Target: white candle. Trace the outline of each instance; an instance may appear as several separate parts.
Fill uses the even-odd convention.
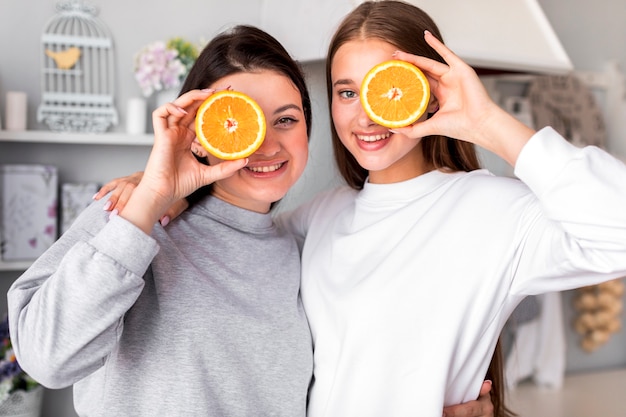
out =
[[[6,109],[5,116],[6,130],[21,131],[26,130],[27,124],[27,95],[25,92],[13,91],[9,91],[6,95]]]
[[[128,134],[142,134],[146,132],[147,108],[147,104],[145,99],[137,97],[128,99],[126,117],[126,130]]]

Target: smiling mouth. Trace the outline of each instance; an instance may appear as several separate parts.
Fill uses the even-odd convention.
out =
[[[273,172],[281,168],[284,164],[285,163],[278,163],[276,164],[264,166],[250,167],[245,167],[249,170],[253,172],[260,173],[264,173]]]
[[[391,132],[386,132],[385,134],[367,135],[356,135],[359,140],[367,142],[374,142],[386,139],[390,137],[391,136]]]

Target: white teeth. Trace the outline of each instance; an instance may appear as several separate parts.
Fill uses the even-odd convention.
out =
[[[388,132],[384,134],[370,135],[357,135],[357,139],[368,142],[373,142],[385,139],[391,136],[391,132]]]
[[[283,163],[278,164],[266,166],[252,167],[248,167],[248,169],[254,172],[259,172],[259,173],[263,172],[263,173],[276,171],[277,170],[282,167]]]

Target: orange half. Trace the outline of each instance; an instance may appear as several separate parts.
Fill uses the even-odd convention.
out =
[[[240,92],[225,90],[211,95],[201,104],[196,115],[195,124],[196,135],[201,145],[211,154],[221,159],[230,160],[245,158],[255,152],[261,145],[264,139],[266,131],[266,121],[261,107],[250,97]]]
[[[427,78],[419,68],[405,61],[397,60],[391,60],[376,65],[367,73],[361,85],[360,100],[365,111],[372,121],[380,125],[390,128],[398,128],[410,125],[419,119],[427,110],[430,98],[430,88]]]

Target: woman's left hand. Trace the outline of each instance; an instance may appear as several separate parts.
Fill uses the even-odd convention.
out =
[[[417,56],[402,52],[397,52],[394,57],[414,64],[424,72],[428,79],[433,96],[437,98],[439,105],[438,111],[430,118],[407,127],[393,130],[411,137],[416,138],[433,135],[442,135],[474,143],[494,153],[514,166],[521,149],[533,134],[534,130],[515,119],[493,101],[475,71],[429,32],[424,32],[425,41],[444,59],[445,63],[421,56]]]

